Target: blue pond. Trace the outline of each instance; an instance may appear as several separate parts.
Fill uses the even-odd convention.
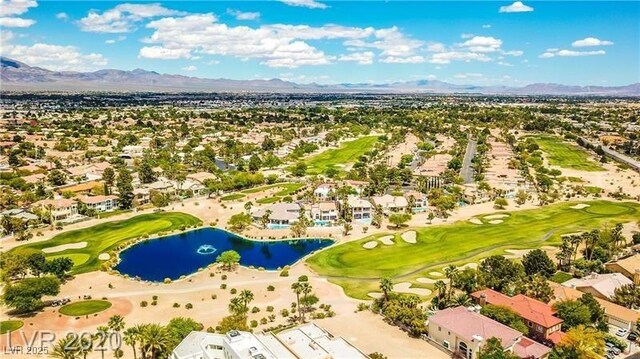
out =
[[[120,273],[150,281],[161,281],[165,278],[177,279],[183,275],[188,275],[214,262],[221,253],[228,250],[234,250],[241,255],[240,265],[260,267],[271,270],[290,265],[311,252],[329,246],[333,241],[316,239],[263,242],[248,240],[223,230],[212,228],[203,228],[197,230],[141,242],[120,253],[120,263],[115,267]]]

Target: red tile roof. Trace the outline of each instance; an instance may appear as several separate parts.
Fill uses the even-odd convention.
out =
[[[551,348],[539,343],[532,340],[526,337],[522,337],[519,342],[514,345],[513,349],[513,353],[522,358],[542,358],[551,351]]]
[[[523,318],[546,328],[550,328],[563,322],[563,320],[554,316],[555,312],[551,306],[535,299],[530,298],[521,294],[511,297],[490,289],[485,289],[471,294],[472,298],[479,299],[481,295],[485,296],[486,302],[490,304],[507,306],[516,312]]]
[[[560,331],[556,331],[548,335],[548,339],[552,341],[554,344],[558,344],[566,334],[564,332]]]

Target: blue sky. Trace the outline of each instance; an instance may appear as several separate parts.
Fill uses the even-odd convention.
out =
[[[622,85],[640,81],[640,3],[635,1],[617,2],[585,2],[527,1],[521,2],[349,1],[290,0],[250,2],[195,1],[148,2],[0,0],[0,24],[2,31],[2,54],[32,65],[59,70],[89,71],[105,68],[130,69],[139,68],[166,73],[212,78],[253,79],[278,78],[304,83],[385,82],[433,79],[450,82],[484,85],[522,85],[539,82],[552,82],[581,85]]]

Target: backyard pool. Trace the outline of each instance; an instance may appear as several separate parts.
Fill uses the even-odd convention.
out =
[[[120,263],[115,267],[120,273],[150,281],[163,281],[166,277],[175,280],[182,276],[191,274],[215,261],[218,255],[228,250],[234,250],[241,255],[240,264],[246,266],[262,267],[268,270],[272,270],[292,264],[311,252],[331,245],[333,241],[324,239],[288,240],[263,242],[245,239],[227,231],[214,228],[203,228],[197,230],[163,237],[138,243],[120,253]]]

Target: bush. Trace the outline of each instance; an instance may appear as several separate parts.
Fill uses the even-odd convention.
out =
[[[289,272],[286,268],[282,270],[279,275],[281,276],[279,277],[287,277],[289,276]]]
[[[226,290],[225,289],[227,288],[227,284],[224,284],[224,283],[220,285],[220,289]]]
[[[158,300],[158,296],[157,295],[153,295],[152,298],[154,301]]]
[[[258,325],[258,321],[254,320],[251,320],[250,325],[251,328],[256,328]]]
[[[280,313],[282,316],[283,317],[289,317],[290,313],[289,312],[286,308],[280,311]]]
[[[140,304],[141,308],[142,306],[143,308],[148,306],[148,302],[146,301],[141,301]]]
[[[217,298],[217,294],[212,294],[211,297],[212,300],[216,300]]]
[[[255,314],[256,313],[260,312],[260,309],[259,308],[254,306],[251,311],[251,312]]]
[[[176,302],[176,303],[173,304],[174,309],[175,308],[179,308],[180,306],[180,304]]]
[[[153,306],[156,306],[157,305],[157,301],[155,300],[151,302],[152,307]]]
[[[192,309],[193,307],[194,306],[190,303],[187,303],[185,306],[186,309]]]
[[[267,324],[268,321],[266,317],[265,319],[264,317],[260,320],[260,324],[264,325]]]
[[[168,284],[172,282],[173,281],[169,278],[165,278],[163,281],[163,283]]]
[[[365,303],[359,303],[357,307],[357,310],[358,312],[367,310],[369,308],[367,304]]]
[[[272,306],[267,306],[266,309],[267,312],[272,312],[274,311],[274,307]]]
[[[275,288],[273,285],[269,285],[267,288],[268,291],[272,292],[276,289]]]
[[[227,279],[227,275],[225,274],[224,273],[221,277],[222,280],[226,280]]]
[[[230,291],[230,294],[235,295],[237,293],[237,289],[236,288],[232,288]]]

